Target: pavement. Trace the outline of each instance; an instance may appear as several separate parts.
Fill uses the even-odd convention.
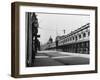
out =
[[[36,56],[35,63],[34,61],[34,66],[39,66],[37,67],[44,66],[54,66],[69,65],[76,65],[89,64],[89,54],[85,54],[75,53],[64,52],[58,51],[48,50],[46,51],[38,51],[37,55]]]

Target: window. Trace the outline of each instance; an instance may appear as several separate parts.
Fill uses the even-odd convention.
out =
[[[73,39],[74,41],[74,36]]]
[[[81,33],[79,36],[79,40],[81,37]]]
[[[70,42],[72,40],[71,36],[70,38]]]
[[[90,36],[90,32],[88,32],[88,36]]]
[[[77,36],[75,36],[75,40],[77,40]]]
[[[66,41],[67,43],[67,38]]]
[[[83,33],[83,37],[86,37],[86,33]]]
[[[69,41],[69,38],[66,40]]]

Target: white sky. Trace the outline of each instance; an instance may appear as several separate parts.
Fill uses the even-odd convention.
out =
[[[64,30],[63,32],[64,28],[66,30],[65,33],[66,34],[70,33],[70,32],[75,30],[80,27],[88,23],[89,23],[90,19],[90,16],[88,15],[69,15],[65,14],[67,15],[61,14],[52,14],[40,13],[36,13],[38,19],[39,25],[39,30],[38,34],[40,34],[40,38],[39,39],[42,44],[46,43],[49,39],[50,37],[50,35],[53,39],[54,42],[56,36],[59,35],[64,35]]]

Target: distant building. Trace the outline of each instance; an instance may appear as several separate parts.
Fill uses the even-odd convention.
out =
[[[76,30],[71,32],[72,33],[70,33],[66,35],[58,36],[56,37],[56,41],[54,42],[46,45],[45,49],[47,50],[48,48],[48,50],[52,49],[56,49],[57,46],[57,50],[58,49],[62,51],[76,53],[89,54],[90,48],[89,49],[90,45],[89,47],[90,41],[89,37],[90,39],[90,24],[88,23],[85,25],[84,25]],[[58,47],[56,42],[57,40],[58,42]]]
[[[52,37],[50,36],[48,43],[52,43],[53,41]]]

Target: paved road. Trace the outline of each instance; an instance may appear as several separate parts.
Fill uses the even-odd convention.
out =
[[[84,54],[72,53],[65,52],[55,51],[50,50],[48,51],[38,51],[38,53],[37,53],[34,66],[51,66],[66,65],[72,65],[85,64],[89,64],[89,55],[88,54]]]

